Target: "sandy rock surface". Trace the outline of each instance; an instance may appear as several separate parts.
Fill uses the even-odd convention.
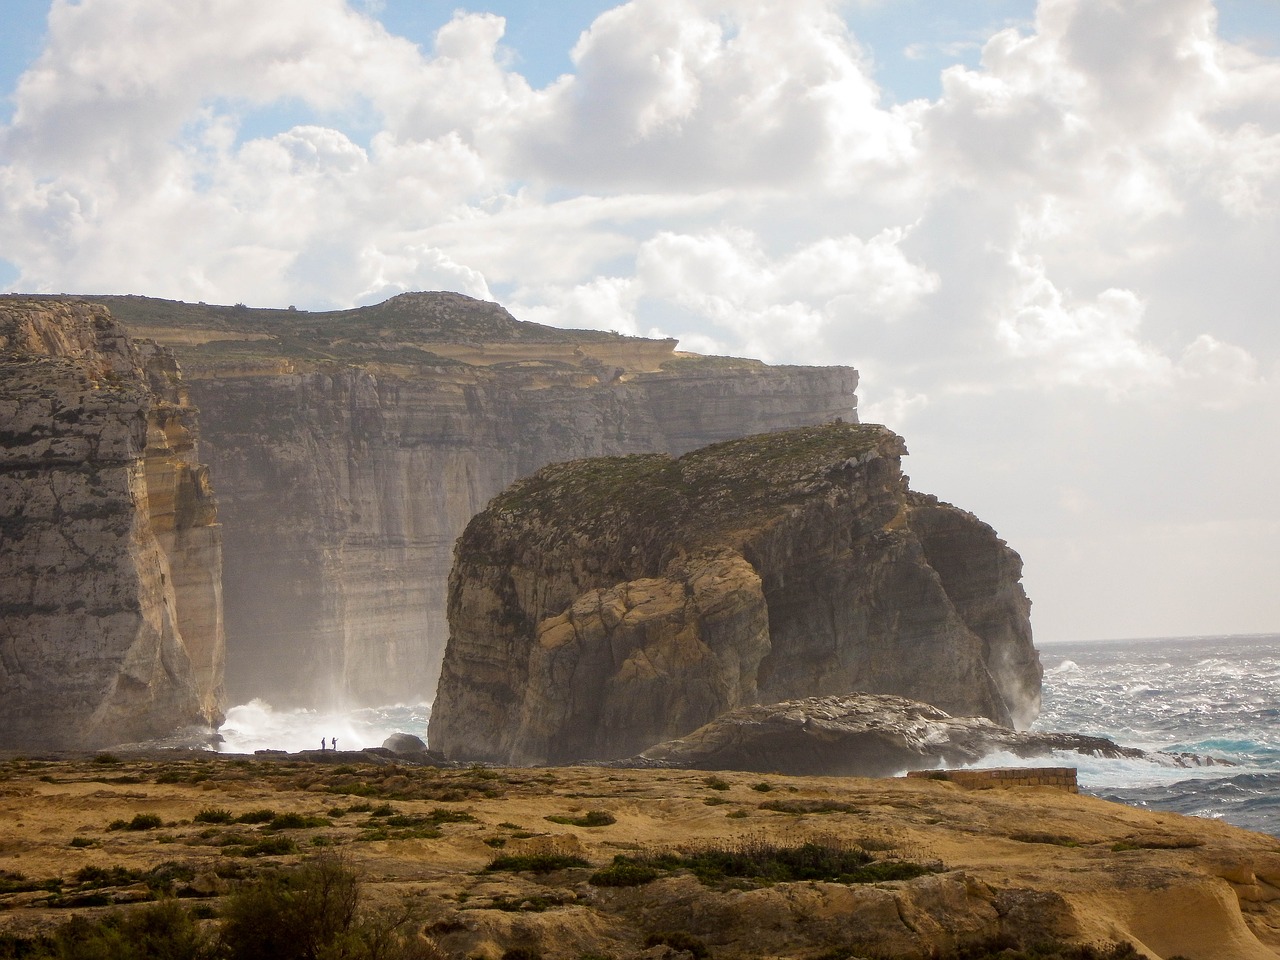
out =
[[[1212,821],[1144,811],[1042,787],[973,791],[931,780],[784,777],[772,774],[570,768],[441,770],[352,753],[325,765],[294,757],[214,757],[48,760],[9,759],[0,767],[0,934],[26,934],[55,926],[74,913],[94,914],[148,897],[167,870],[184,901],[217,909],[218,899],[243,878],[323,852],[337,852],[362,872],[369,897],[386,900],[408,897],[421,912],[423,929],[448,956],[500,958],[515,948],[547,958],[675,956],[662,938],[701,944],[711,957],[922,957],[1003,935],[1019,941],[1130,942],[1146,957],[1246,960],[1280,957],[1280,840]],[[612,888],[592,881],[616,856],[725,847],[794,846],[811,840],[866,849],[878,860],[902,860],[929,868],[914,879],[872,883],[701,881],[686,869],[669,870],[647,884]],[[499,856],[534,857],[577,856],[588,864],[542,873],[488,868]],[[305,826],[235,822],[244,814],[263,810],[302,817]],[[158,828],[128,829],[138,815],[160,818]]]

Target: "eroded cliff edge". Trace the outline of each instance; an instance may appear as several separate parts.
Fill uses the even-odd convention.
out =
[[[473,515],[509,484],[548,463],[592,456],[660,451],[676,454],[731,437],[855,416],[857,373],[846,367],[777,367],[751,361],[680,354],[676,342],[585,330],[563,330],[515,320],[502,306],[450,293],[414,293],[369,307],[325,313],[179,303],[138,297],[100,297],[133,334],[157,339],[176,351],[202,416],[201,449],[216,484],[224,530],[228,689],[238,703],[259,695],[278,705],[378,705],[431,699],[448,635],[445,606],[453,543]]]
[[[600,458],[550,466],[509,488],[471,521],[457,545],[449,596],[450,637],[431,721],[429,743],[454,758],[514,763],[553,763],[628,757],[656,743],[682,736],[737,706],[854,692],[895,694],[935,705],[956,716],[983,716],[1002,724],[1024,726],[1038,713],[1041,670],[1031,639],[1028,601],[1020,585],[1021,560],[987,525],[962,510],[910,490],[900,467],[905,444],[886,427],[840,422],[718,443],[674,459],[664,455]]]
[[[182,727],[217,725],[223,708],[224,635],[222,618],[220,529],[205,467],[196,460],[197,419],[173,357],[153,344],[133,342],[103,307],[80,302],[0,298],[0,746],[87,748],[169,735]]]

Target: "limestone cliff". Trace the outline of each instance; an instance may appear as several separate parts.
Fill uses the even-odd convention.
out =
[[[853,416],[857,375],[851,368],[770,367],[759,362],[678,354],[675,342],[546,327],[516,320],[502,307],[451,293],[406,294],[372,307],[328,313],[185,304],[134,297],[101,297],[133,333],[163,341],[178,354],[202,415],[202,452],[210,464],[223,518],[229,691],[237,701],[261,695],[278,704],[418,702],[432,697],[447,636],[445,609],[452,545],[470,518],[507,485],[548,463],[591,456],[652,451],[680,453],[719,439]]]
[[[1027,725],[1038,713],[1041,670],[1030,636],[1029,605],[1019,583],[1021,560],[987,525],[959,509],[910,491],[901,470],[902,440],[883,426],[835,423],[719,443],[674,459],[663,454],[594,459],[547,467],[503,493],[470,523],[457,545],[449,596],[450,637],[431,721],[429,744],[455,758],[531,763],[620,758],[685,734],[738,706],[852,692],[888,693],[930,703],[956,716],[983,716],[1003,724]]]
[[[173,358],[153,344],[134,344],[104,308],[77,302],[2,298],[0,308],[0,746],[83,748],[168,735],[180,727],[220,723],[224,648],[220,580],[220,535],[206,470],[196,459],[197,418]]]

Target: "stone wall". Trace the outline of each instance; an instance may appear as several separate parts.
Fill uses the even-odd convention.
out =
[[[1078,793],[1077,768],[1065,767],[1028,767],[1024,768],[1001,768],[946,770],[921,770],[907,772],[908,777],[921,779],[944,780],[969,789],[1003,789],[1028,786],[1045,786],[1063,790],[1072,793]]]

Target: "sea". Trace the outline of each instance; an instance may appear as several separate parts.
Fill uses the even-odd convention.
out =
[[[1136,806],[1219,820],[1280,837],[1280,634],[1264,634],[1045,644],[1038,644],[1044,671],[1042,710],[1035,729],[1099,735],[1153,753],[1144,760],[1107,760],[1072,754],[1058,755],[1063,764],[1077,767],[1082,792]],[[1232,766],[1178,767],[1165,757],[1181,752],[1228,761]]]
[[[1215,819],[1280,837],[1280,633],[1039,644],[1044,674],[1042,711],[1034,729],[1098,735],[1151,753],[1148,759],[1106,759],[1065,752],[1041,762],[1076,767],[1082,792],[1135,806]],[[396,705],[350,711],[278,710],[259,700],[231,708],[221,731],[224,752],[250,753],[257,749],[308,750],[336,737],[338,750],[379,746],[390,733],[407,732],[427,740],[428,704]],[[1171,757],[1185,752],[1228,763],[1203,766],[1179,766]],[[1025,765],[1027,760],[994,754],[983,766]]]

